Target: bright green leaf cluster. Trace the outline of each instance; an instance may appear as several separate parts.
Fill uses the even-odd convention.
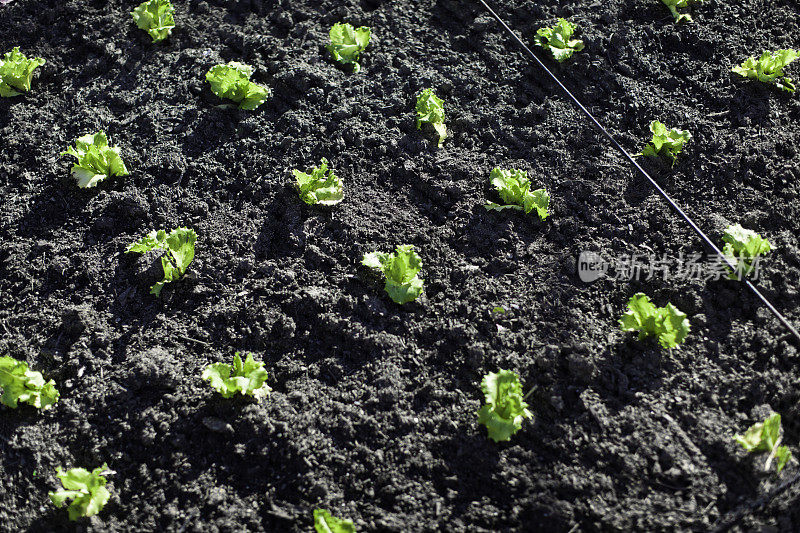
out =
[[[444,123],[445,117],[442,99],[437,97],[430,87],[420,92],[417,97],[416,110],[417,114],[416,129],[421,129],[423,124],[431,124],[439,137],[438,146],[441,147],[447,135],[447,130]]]
[[[6,53],[0,61],[0,97],[11,97],[19,95],[30,90],[31,81],[35,69],[47,63],[43,58],[38,58],[28,59],[25,55],[21,53],[19,47],[14,47],[11,52]]]
[[[167,38],[175,26],[174,17],[174,8],[169,0],[147,0],[134,9],[131,13],[135,22],[140,29],[147,31],[153,42],[158,42]]]
[[[340,63],[352,65],[353,69],[353,73],[358,73],[360,69],[359,59],[361,54],[369,44],[371,32],[369,27],[364,27],[354,28],[350,23],[337,23],[330,29],[330,36],[331,44],[326,47],[332,53],[333,59]]]
[[[766,83],[773,84],[782,89],[788,92],[795,92],[796,87],[791,78],[784,76],[783,68],[800,57],[798,51],[791,49],[783,49],[772,52],[765,51],[760,58],[750,57],[739,66],[733,66],[732,71],[740,75],[749,79],[755,79]]]
[[[690,325],[686,314],[680,311],[670,303],[663,307],[656,307],[644,293],[637,293],[628,301],[628,310],[624,313],[619,322],[622,331],[638,331],[640,340],[652,335],[656,337],[661,346],[668,349],[677,348],[679,344],[683,343],[690,330]]]
[[[206,79],[210,83],[212,92],[221,98],[227,98],[239,104],[240,109],[247,110],[255,109],[265,102],[271,93],[269,88],[250,81],[250,78],[254,72],[254,68],[245,64],[233,61],[226,64],[217,64],[206,73]]]
[[[75,147],[70,147],[59,155],[72,155],[79,161],[73,165],[71,173],[77,180],[79,188],[93,188],[100,182],[111,176],[125,176],[129,173],[121,157],[119,148],[109,146],[106,134],[102,131],[94,134],[88,134],[78,138],[75,142]]]
[[[73,499],[72,503],[68,506],[69,519],[74,521],[82,517],[88,517],[98,514],[109,500],[111,494],[105,487],[107,481],[103,474],[109,474],[114,472],[108,471],[108,465],[104,464],[90,472],[83,468],[74,468],[64,471],[59,467],[56,475],[60,480],[65,490],[48,493],[50,498],[57,507],[61,507],[67,499]]]
[[[161,249],[167,252],[162,256],[161,261],[164,275],[164,279],[151,287],[150,293],[159,296],[162,289],[165,284],[182,278],[195,255],[195,244],[197,236],[194,230],[181,227],[173,230],[168,234],[163,230],[153,231],[138,241],[128,246],[125,253],[145,253],[152,250]]]
[[[661,0],[669,9],[672,14],[675,18],[675,23],[686,22],[693,22],[691,15],[686,13],[680,13],[678,9],[688,8],[691,4],[700,3],[705,0]]]
[[[554,27],[544,27],[538,30],[536,36],[536,43],[543,48],[549,49],[553,56],[558,62],[562,62],[570,58],[577,51],[583,50],[584,44],[583,40],[571,39],[577,27],[576,25],[560,17]]]
[[[777,473],[781,471],[791,457],[791,453],[787,446],[779,446],[781,439],[780,435],[781,423],[781,416],[776,412],[762,422],[754,424],[746,431],[744,435],[735,435],[734,440],[742,446],[747,452],[754,453],[768,452],[769,453],[764,470],[768,471],[771,465],[772,459],[776,460]]]
[[[329,511],[322,509],[316,509],[314,512],[314,525],[316,533],[355,533],[356,531],[355,527],[352,521],[344,519],[337,518],[331,515]]]
[[[300,198],[306,203],[310,205],[334,205],[340,202],[343,198],[343,189],[342,180],[334,174],[333,170],[328,168],[328,159],[322,158],[320,166],[313,168],[311,174],[308,174],[295,169],[293,173],[297,181],[297,186]]]
[[[513,371],[500,369],[497,373],[487,373],[480,384],[485,397],[485,404],[478,410],[478,423],[487,427],[489,437],[496,442],[509,440],[511,436],[521,428],[522,421],[533,416],[524,400],[521,383],[517,374]]]
[[[363,255],[362,264],[368,267],[382,272],[386,276],[385,289],[395,303],[404,304],[416,300],[423,291],[424,281],[418,275],[422,267],[422,262],[413,245],[402,245],[397,247],[395,252],[391,253],[374,252]]]
[[[745,229],[739,224],[727,226],[722,239],[725,243],[723,250],[724,254],[737,264],[736,271],[729,274],[729,279],[738,279],[740,280],[750,274],[753,270],[753,264],[758,257],[769,252],[772,248],[770,242],[762,237],[754,231]]]
[[[238,351],[233,357],[233,366],[223,363],[216,363],[208,365],[202,372],[202,379],[209,381],[211,386],[225,398],[232,398],[237,392],[245,396],[253,397],[259,401],[269,395],[271,388],[265,383],[268,377],[267,372],[264,368],[264,363],[255,361],[252,354],[248,354],[246,359],[243,363]]]
[[[664,124],[658,121],[652,121],[650,125],[650,130],[652,133],[652,139],[639,155],[654,157],[661,155],[665,155],[671,159],[674,167],[678,154],[683,150],[684,144],[693,138],[688,131],[673,128],[668,130]]]
[[[490,201],[484,206],[488,210],[496,210],[511,209],[522,210],[527,214],[535,209],[540,219],[545,220],[549,215],[548,211],[550,198],[548,192],[544,189],[530,190],[531,184],[526,171],[515,169],[506,169],[494,168],[490,174],[490,182],[497,190],[505,205],[501,205]]]
[[[59,393],[55,387],[55,382],[51,380],[46,382],[40,372],[30,371],[27,363],[19,361],[11,357],[5,356],[0,358],[0,386],[3,392],[0,403],[12,408],[17,408],[18,402],[27,403],[38,409],[48,409],[58,401]]]

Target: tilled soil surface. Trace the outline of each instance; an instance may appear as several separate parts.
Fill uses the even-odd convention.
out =
[[[130,21],[134,2],[16,0],[0,9],[0,54],[18,44],[25,53],[46,58],[29,94],[0,101],[0,354],[21,358],[57,382],[62,400],[48,412],[0,407],[0,529],[7,531],[310,531],[314,507],[353,520],[360,531],[632,531],[800,529],[795,486],[766,502],[763,496],[799,470],[794,462],[779,476],[762,473],[764,456],[748,456],[731,438],[775,410],[784,417],[784,442],[795,450],[800,436],[798,353],[782,326],[736,282],[666,278],[582,283],[575,270],[580,251],[676,257],[703,252],[697,239],[519,51],[476,1],[254,0],[176,1],[177,30],[157,46]],[[651,119],[691,131],[694,137],[674,167],[651,159],[643,163],[716,241],[728,223],[739,222],[769,238],[775,249],[763,263],[760,284],[779,309],[799,322],[800,100],[767,86],[734,78],[730,66],[766,49],[798,47],[800,9],[790,0],[705,2],[693,9],[695,24],[677,26],[659,0],[505,2],[496,5],[526,40],[561,15],[578,23],[587,48],[562,66],[546,59],[630,151],[642,149]],[[494,444],[476,422],[481,376],[502,367],[519,372],[535,416],[508,443]],[[200,235],[191,278],[167,285],[158,300],[147,292],[154,280],[151,259],[123,253],[126,246],[150,230],[190,226]],[[670,301],[689,315],[692,331],[684,346],[671,353],[620,331],[617,322],[629,297],[642,290],[660,306]],[[46,497],[57,485],[55,466],[94,466],[109,463],[112,499],[98,516],[74,525]],[[425,296],[401,308],[387,297],[378,278],[358,265],[363,252],[414,244],[424,260]],[[58,155],[80,135],[103,128],[120,148],[132,174],[80,191],[68,173],[73,160]],[[250,351],[265,361],[274,393],[264,402],[223,399],[198,377],[207,363],[230,360],[235,351]],[[552,215],[545,222],[513,212],[486,212],[489,172],[494,166],[523,168],[552,195]],[[203,78],[210,66],[233,59],[256,66],[255,81],[272,87],[273,98],[253,113],[222,105]],[[310,168],[324,156],[345,182],[346,199],[333,209],[310,209],[297,198],[290,170]],[[373,28],[359,75],[336,66],[325,50],[328,29],[339,20]],[[414,95],[430,86],[445,100],[450,138],[436,150],[432,131],[415,129]]]

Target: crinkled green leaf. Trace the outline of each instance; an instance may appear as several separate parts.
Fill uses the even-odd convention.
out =
[[[161,249],[167,253],[161,259],[164,279],[151,287],[150,293],[159,296],[164,284],[180,279],[184,276],[195,255],[195,246],[197,238],[196,232],[192,229],[183,227],[172,230],[168,235],[164,230],[153,231],[141,239],[128,246],[125,253],[145,253],[152,250]]]
[[[304,202],[310,205],[334,205],[340,202],[343,198],[343,189],[342,180],[334,174],[333,170],[329,170],[327,159],[323,158],[319,167],[314,167],[310,175],[298,170],[293,170],[293,174],[296,179],[300,197]]]
[[[688,131],[677,129],[667,129],[665,125],[658,121],[652,121],[650,125],[650,130],[652,133],[652,139],[639,155],[655,157],[659,155],[665,155],[671,159],[674,167],[677,156],[683,149],[685,143],[691,140],[692,136]]]
[[[270,88],[249,81],[254,71],[253,67],[239,62],[231,62],[216,65],[207,72],[206,78],[210,85],[212,92],[221,98],[226,98],[238,103],[241,110],[252,110],[264,103],[271,94]]]
[[[522,421],[533,416],[523,398],[522,387],[517,374],[513,371],[500,369],[497,373],[488,373],[482,380],[481,387],[485,397],[485,404],[478,410],[478,423],[487,427],[489,437],[496,442],[509,440],[511,436],[521,428]]]
[[[337,518],[331,515],[329,511],[322,509],[314,509],[314,525],[316,533],[355,533],[356,531],[355,527],[352,521],[344,519]]]
[[[430,87],[420,92],[417,98],[416,109],[417,115],[416,128],[421,129],[423,124],[431,124],[438,135],[438,146],[441,147],[447,135],[446,125],[444,124],[445,118],[443,104],[443,100],[437,97]]]
[[[545,27],[538,30],[536,36],[536,43],[543,48],[549,50],[558,62],[562,62],[568,59],[577,51],[583,50],[584,46],[583,40],[571,39],[576,29],[576,25],[560,17],[557,23],[552,27]]]
[[[36,371],[31,371],[26,363],[4,355],[0,360],[0,388],[3,392],[0,403],[12,408],[16,408],[20,402],[28,404],[36,408],[44,410],[49,408],[58,401],[59,395],[53,380],[45,381],[41,373]]]
[[[656,307],[644,293],[637,293],[628,301],[628,309],[619,320],[620,328],[624,331],[638,331],[640,340],[650,336],[655,336],[662,347],[670,349],[677,348],[684,341],[690,330],[690,326],[687,316],[670,303],[663,307]]]
[[[774,413],[762,422],[753,424],[743,435],[738,435],[734,436],[734,440],[742,446],[748,453],[769,453],[776,458],[776,466],[777,472],[781,471],[791,456],[791,453],[787,447],[777,445],[780,441],[781,423],[781,417],[779,413]]]
[[[102,131],[94,134],[88,134],[78,138],[75,142],[75,147],[70,147],[60,155],[72,155],[78,160],[72,167],[72,174],[77,180],[78,186],[82,188],[91,188],[108,177],[129,175],[129,173],[121,157],[119,148],[109,146],[106,134]]]
[[[705,0],[661,0],[669,9],[675,19],[675,23],[686,22],[693,22],[691,15],[687,13],[680,13],[678,9],[688,8],[691,4],[700,3]]]
[[[360,54],[369,44],[371,31],[368,27],[364,27],[354,28],[350,23],[337,23],[330,29],[330,34],[331,44],[326,47],[332,53],[333,59],[340,63],[352,65],[354,74],[360,71],[360,66],[359,62]]]
[[[739,224],[735,224],[727,227],[722,238],[725,244],[723,248],[723,252],[732,262],[737,264],[737,270],[729,274],[729,279],[740,279],[750,274],[753,270],[753,264],[757,258],[771,251],[772,247],[770,242],[762,237],[754,231],[745,229]]]
[[[28,59],[25,55],[21,53],[19,47],[14,47],[11,52],[6,53],[0,61],[0,97],[11,97],[19,95],[30,90],[31,82],[34,70],[47,62],[42,58],[36,58]]]
[[[421,259],[415,250],[413,245],[402,245],[397,247],[395,252],[391,253],[374,252],[365,254],[362,260],[362,264],[368,267],[382,272],[386,278],[385,290],[396,303],[403,304],[416,300],[422,293],[424,289],[424,280],[418,277],[422,264]]]
[[[56,474],[65,490],[50,492],[49,497],[56,506],[61,507],[68,498],[73,500],[68,509],[70,520],[75,521],[82,517],[88,517],[98,514],[109,500],[111,494],[105,487],[107,481],[103,474],[109,474],[108,466],[104,464],[90,472],[83,468],[75,468],[65,471],[59,467]]]
[[[550,215],[548,211],[550,198],[545,189],[530,190],[531,183],[527,176],[527,172],[517,169],[504,169],[494,168],[490,174],[490,182],[494,186],[505,205],[489,202],[485,204],[485,209],[501,211],[505,209],[511,209],[522,210],[527,214],[534,210],[542,221]]]
[[[269,395],[271,388],[265,383],[268,375],[263,362],[256,362],[251,354],[247,354],[246,361],[242,361],[238,351],[234,356],[232,366],[224,363],[216,363],[208,365],[202,373],[202,379],[208,380],[211,386],[225,398],[231,398],[237,393],[260,400]]]
[[[800,53],[792,49],[781,49],[773,52],[765,51],[757,61],[755,57],[751,57],[744,61],[741,65],[732,67],[732,71],[744,77],[775,85],[781,89],[790,92],[795,92],[796,87],[791,78],[785,76],[783,70],[786,66],[800,57]]]
[[[142,3],[131,12],[132,17],[139,28],[146,31],[151,37],[153,42],[158,42],[167,38],[175,26],[174,17],[174,8],[169,0],[149,0]]]

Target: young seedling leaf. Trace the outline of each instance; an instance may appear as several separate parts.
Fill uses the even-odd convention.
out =
[[[333,517],[328,510],[320,509],[314,509],[314,525],[316,533],[355,533],[356,531],[355,527],[352,521]]]
[[[138,241],[128,246],[125,253],[145,253],[152,250],[160,249],[166,252],[161,258],[164,279],[151,287],[150,293],[159,296],[162,289],[165,284],[179,279],[183,277],[194,257],[197,235],[194,230],[182,227],[174,230],[168,234],[163,230],[153,231]]]
[[[336,23],[329,32],[331,44],[326,47],[331,53],[335,61],[345,65],[352,65],[353,73],[358,73],[361,69],[359,62],[361,52],[365,50],[369,43],[371,33],[369,27],[364,27],[354,28],[350,23]]]
[[[668,130],[664,124],[658,121],[652,121],[650,125],[650,130],[652,133],[652,139],[642,151],[639,155],[654,157],[664,155],[670,158],[674,167],[678,154],[683,150],[684,144],[693,138],[688,131],[673,128]]]
[[[343,189],[342,180],[334,174],[333,170],[329,170],[327,159],[322,158],[320,166],[313,168],[311,174],[307,174],[298,170],[292,170],[297,182],[296,185],[298,189],[300,198],[307,204],[312,205],[334,205],[340,202],[343,198]]]
[[[271,388],[265,383],[268,376],[267,372],[264,368],[264,363],[255,361],[252,354],[248,353],[244,363],[238,351],[234,356],[232,366],[224,363],[216,363],[208,365],[202,372],[202,379],[209,381],[210,385],[225,398],[232,398],[237,392],[244,396],[250,396],[259,401],[269,395]]]
[[[735,435],[734,440],[742,446],[748,453],[770,453],[765,464],[765,470],[769,470],[773,458],[776,462],[777,473],[780,472],[791,457],[791,453],[786,446],[779,446],[781,439],[780,433],[781,417],[778,413],[774,413],[762,422],[754,424],[746,431],[744,435]]]
[[[30,90],[32,77],[35,70],[47,62],[42,58],[36,58],[28,59],[25,55],[21,53],[19,47],[14,47],[11,52],[6,53],[0,61],[0,97],[11,97],[19,95]]]
[[[544,189],[530,190],[531,184],[526,172],[518,169],[504,169],[494,168],[490,174],[490,183],[494,186],[505,205],[489,202],[485,204],[485,209],[500,211],[507,209],[521,210],[527,214],[535,210],[541,220],[545,220],[549,215],[548,211],[550,198],[548,192]]]
[[[663,307],[656,307],[644,293],[637,293],[628,301],[628,310],[624,313],[619,322],[622,331],[639,331],[639,341],[649,336],[655,336],[662,347],[669,349],[676,348],[684,341],[690,330],[690,326],[687,316],[670,303]]]
[[[500,369],[497,373],[487,373],[480,384],[485,397],[485,404],[478,410],[478,423],[486,426],[489,438],[496,442],[509,440],[511,436],[519,430],[524,419],[533,417],[523,396],[521,383],[517,374],[513,371]]]
[[[752,273],[760,256],[770,252],[772,248],[771,243],[752,230],[744,229],[740,224],[735,224],[727,227],[722,238],[724,242],[723,253],[733,262],[737,264],[737,269],[729,274],[729,279],[733,279],[740,280]]]
[[[74,468],[64,471],[59,467],[56,474],[65,490],[50,492],[49,496],[51,500],[57,507],[61,507],[67,499],[73,499],[72,503],[68,506],[69,519],[75,521],[82,517],[88,517],[98,514],[109,500],[110,494],[105,486],[108,480],[103,476],[114,472],[108,471],[108,465],[104,464],[90,472],[83,468]]]
[[[374,252],[365,254],[362,260],[363,265],[383,273],[386,279],[385,284],[385,290],[396,304],[404,304],[416,300],[423,291],[424,281],[418,275],[422,267],[421,259],[415,250],[413,245],[402,245],[397,247],[395,252],[390,253]]]
[[[690,7],[691,4],[700,3],[705,0],[661,0],[669,9],[675,19],[675,23],[685,22],[690,23],[694,21],[689,13],[681,13],[677,10]]]
[[[3,392],[0,403],[12,408],[17,408],[19,402],[28,404],[38,409],[46,410],[58,401],[59,395],[53,380],[45,381],[41,373],[29,370],[27,363],[19,361],[11,357],[5,356],[0,358],[0,388]]]
[[[571,39],[577,27],[576,25],[560,17],[557,23],[552,27],[544,27],[538,30],[536,36],[536,43],[541,47],[551,52],[553,56],[558,62],[562,62],[570,58],[577,51],[583,50],[584,44],[583,40]]]
[[[125,176],[129,173],[121,157],[119,148],[110,146],[105,133],[101,131],[94,134],[88,134],[78,138],[75,142],[75,147],[70,147],[60,155],[72,155],[78,160],[73,166],[71,172],[79,187],[84,188],[94,187],[100,182],[111,176]]]
[[[206,78],[210,85],[212,92],[221,98],[227,98],[238,104],[240,109],[247,110],[255,109],[265,102],[271,93],[269,88],[250,81],[250,78],[254,72],[254,67],[238,62],[230,62],[226,64],[219,64],[211,68],[206,74]]]
[[[417,114],[416,129],[421,129],[423,124],[431,124],[438,136],[438,142],[437,146],[441,147],[447,135],[447,130],[444,123],[445,117],[443,105],[443,100],[437,97],[431,88],[427,88],[421,92],[417,97],[416,110]]]
[[[790,49],[781,49],[773,52],[765,51],[760,58],[750,57],[740,65],[732,67],[732,71],[746,78],[756,80],[777,86],[779,88],[788,92],[795,92],[796,87],[791,78],[785,76],[783,70],[786,66],[800,57],[800,53],[796,50]]]
[[[167,38],[175,26],[174,17],[174,8],[169,0],[147,0],[134,9],[131,14],[135,22],[139,28],[146,31],[151,37],[153,42],[158,42]]]

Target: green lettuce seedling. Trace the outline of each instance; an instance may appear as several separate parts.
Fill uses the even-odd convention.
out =
[[[787,446],[780,446],[781,438],[780,434],[781,430],[781,416],[776,412],[762,422],[754,424],[746,431],[744,435],[735,435],[734,440],[742,446],[748,453],[755,453],[770,452],[764,466],[764,472],[768,471],[774,458],[776,461],[776,467],[778,473],[782,470],[791,457],[791,453]]]
[[[661,0],[669,9],[672,14],[675,18],[675,23],[686,22],[688,23],[693,22],[691,15],[686,13],[680,13],[678,9],[688,8],[691,4],[700,3],[705,0]]]
[[[300,198],[306,203],[310,205],[334,205],[340,202],[343,198],[343,189],[342,180],[334,174],[333,170],[328,169],[328,159],[322,158],[320,166],[313,168],[311,174],[308,174],[295,169],[293,173],[297,181],[296,185],[299,191]]]
[[[444,122],[445,118],[443,104],[443,100],[437,97],[431,88],[422,91],[417,97],[416,110],[417,114],[416,129],[421,129],[423,124],[431,124],[439,137],[437,146],[441,147],[447,135],[447,130]]]
[[[147,31],[153,42],[158,42],[167,38],[175,26],[174,17],[174,8],[169,0],[147,0],[134,9],[131,14],[135,22],[140,29]]]
[[[212,92],[221,98],[227,98],[238,104],[240,109],[247,110],[255,109],[265,102],[271,93],[269,88],[250,81],[250,78],[254,72],[254,67],[238,62],[230,62],[226,64],[219,64],[211,68],[206,74],[206,78],[210,85]]]
[[[28,59],[25,55],[21,53],[19,47],[14,47],[11,52],[6,53],[0,61],[0,97],[11,97],[19,95],[30,90],[31,81],[35,69],[47,63],[43,58],[38,58]]]
[[[754,231],[745,229],[740,224],[735,224],[727,227],[722,238],[725,243],[723,249],[723,253],[733,262],[737,264],[736,271],[729,274],[729,279],[741,279],[750,274],[753,270],[753,264],[758,257],[769,252],[772,248],[770,242],[762,237]]]
[[[326,47],[331,53],[335,61],[347,65],[352,65],[353,73],[358,73],[360,69],[359,59],[361,54],[369,44],[371,33],[369,27],[364,27],[354,28],[350,23],[336,23],[329,32],[331,44]]]
[[[203,371],[201,376],[203,380],[208,380],[211,386],[225,398],[232,398],[237,392],[245,396],[250,396],[259,401],[269,395],[271,388],[265,383],[268,377],[267,372],[264,368],[264,363],[255,361],[252,354],[248,354],[246,359],[243,363],[238,351],[234,356],[232,366],[224,363],[216,363],[208,365]]]
[[[49,408],[59,400],[59,393],[55,387],[55,382],[51,380],[46,382],[40,372],[30,371],[27,363],[19,361],[11,357],[5,356],[0,358],[0,387],[3,392],[0,403],[12,408],[17,408],[19,402],[28,404],[36,408],[44,410]]]
[[[159,296],[162,289],[165,284],[182,278],[195,255],[195,244],[197,236],[194,230],[181,227],[174,230],[168,234],[163,230],[153,231],[138,241],[128,246],[125,253],[145,253],[152,250],[160,249],[166,251],[161,260],[164,275],[164,279],[151,287],[150,293]]]
[[[644,293],[636,293],[628,302],[628,308],[619,321],[620,326],[623,331],[639,331],[639,341],[649,336],[655,336],[662,347],[669,349],[676,348],[684,341],[690,330],[690,325],[686,315],[669,302],[665,307],[656,307]]]
[[[673,128],[668,130],[664,124],[658,121],[652,121],[650,125],[650,130],[652,133],[652,139],[642,151],[639,155],[654,157],[661,155],[665,155],[670,158],[674,167],[678,154],[683,150],[684,144],[693,138],[688,131]]]
[[[545,220],[549,215],[548,211],[550,198],[548,192],[544,189],[530,190],[531,183],[527,176],[527,172],[519,169],[504,169],[494,168],[490,174],[490,182],[498,192],[505,205],[501,205],[493,202],[487,202],[484,207],[488,210],[496,210],[513,209],[523,211],[527,214],[535,209],[540,219]]]
[[[94,134],[88,134],[78,138],[75,142],[75,147],[70,147],[59,155],[72,155],[78,160],[73,166],[71,172],[80,188],[93,188],[100,182],[111,176],[125,176],[130,174],[121,157],[119,148],[110,146],[105,133],[101,131]]]
[[[577,27],[578,26],[560,17],[554,27],[544,27],[538,30],[536,36],[536,43],[541,47],[549,50],[558,62],[562,62],[570,58],[577,51],[583,50],[584,44],[583,40],[571,39]]]
[[[314,525],[316,533],[355,533],[356,531],[355,527],[352,521],[344,519],[337,518],[331,515],[329,511],[322,509],[316,509],[314,512]]]
[[[785,76],[783,70],[786,66],[800,57],[798,51],[791,49],[782,49],[773,52],[765,51],[760,58],[750,57],[739,66],[733,66],[732,71],[746,78],[758,80],[765,83],[772,84],[788,92],[795,92],[796,87],[791,78]]]
[[[365,254],[362,261],[363,265],[383,273],[386,279],[385,284],[385,290],[396,304],[404,304],[416,300],[423,291],[424,281],[418,275],[422,267],[421,259],[415,250],[413,245],[402,245],[397,247],[395,252],[391,253],[374,252]]]
[[[108,465],[104,464],[90,472],[83,468],[74,468],[64,471],[59,467],[56,475],[60,480],[65,490],[49,492],[50,499],[57,507],[61,507],[67,499],[73,499],[72,503],[68,506],[69,519],[75,521],[82,517],[88,517],[98,514],[109,500],[111,494],[105,487],[107,481],[104,476],[115,472],[108,470]]]
[[[521,383],[517,374],[513,371],[500,369],[497,373],[487,373],[480,384],[485,397],[485,404],[478,410],[478,423],[486,426],[488,431],[488,437],[496,442],[509,440],[511,436],[519,430],[524,419],[533,417],[523,396]]]

